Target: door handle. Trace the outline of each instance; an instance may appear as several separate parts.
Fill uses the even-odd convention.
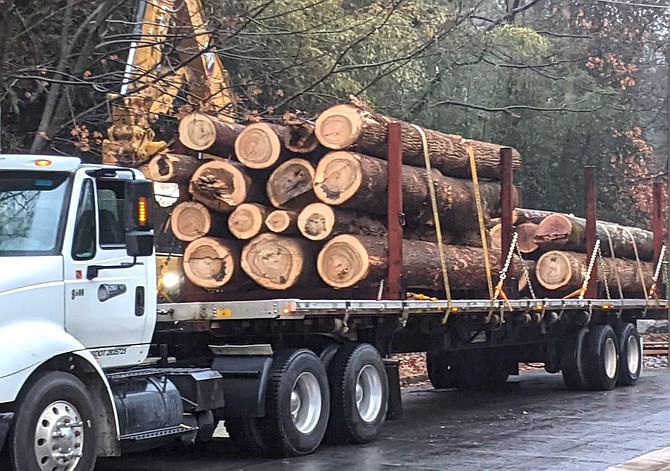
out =
[[[145,314],[145,288],[142,286],[137,286],[135,293],[135,314],[138,318]]]

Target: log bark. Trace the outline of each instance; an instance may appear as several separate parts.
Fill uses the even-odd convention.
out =
[[[210,210],[202,204],[194,201],[185,201],[175,206],[170,217],[170,223],[172,231],[177,238],[182,241],[189,242],[208,235],[216,237],[230,237],[230,233],[227,228],[227,216],[223,214],[214,212]]]
[[[327,154],[318,164],[314,178],[314,192],[321,201],[330,205],[359,210],[378,215],[386,214],[387,186],[387,163],[383,160],[351,152],[338,151]],[[472,181],[444,176],[435,169],[432,174],[442,227],[453,232],[466,232],[479,228],[473,185]],[[424,169],[403,165],[402,186],[404,211],[410,225],[430,224],[432,220],[428,183]],[[480,190],[485,222],[500,214],[500,185],[495,182],[480,182]]]
[[[167,183],[184,183],[188,182],[193,174],[199,166],[204,163],[200,160],[191,156],[169,153],[160,153],[149,161],[148,165],[149,177],[152,181]]]
[[[554,213],[544,218],[539,225],[535,238],[537,244],[547,250],[560,250],[580,252],[586,252],[586,223],[584,219],[560,213]],[[611,238],[615,256],[636,260],[635,250],[637,250],[640,260],[649,261],[653,260],[653,236],[652,232],[633,227],[629,227],[602,221],[597,221],[596,226],[597,235],[603,255],[611,256],[608,234]]]
[[[242,250],[241,266],[245,273],[254,281],[265,288],[273,290],[285,290],[297,285],[303,287],[314,283],[314,251],[310,242],[300,239],[286,237],[270,233],[266,233],[258,236],[247,243]]]
[[[250,239],[263,232],[267,229],[265,223],[265,219],[271,210],[264,206],[256,203],[244,203],[236,208],[230,215],[228,219],[228,227],[232,235],[239,239],[246,240]]]
[[[290,131],[287,127],[274,124],[264,123],[257,123],[247,126],[239,136],[235,142],[235,155],[240,162],[247,167],[254,169],[269,169],[288,157],[291,153],[284,147],[284,142],[290,141],[291,137]]]
[[[312,203],[304,208],[301,212],[298,219],[298,227],[300,232],[305,238],[316,241],[325,240],[339,234],[356,234],[372,236],[384,236],[388,233],[385,225],[380,221],[363,214],[352,211],[337,209],[323,203]]]
[[[539,259],[536,266],[536,276],[540,284],[548,290],[575,290],[581,287],[587,270],[588,262],[585,254],[567,251],[552,250],[542,255]],[[618,296],[617,273],[624,294],[627,295],[643,293],[643,284],[649,289],[654,270],[653,264],[649,262],[639,262],[642,269],[642,278],[640,277],[638,265],[636,261],[618,258],[603,257],[604,270],[598,265],[598,280],[606,280],[613,298]]]
[[[296,211],[282,210],[277,209],[270,212],[266,218],[265,223],[268,229],[272,232],[285,235],[296,235],[300,234],[298,227],[298,218],[300,213]]]
[[[387,126],[389,122],[401,122],[403,163],[425,168],[421,134],[410,124],[380,115],[352,104],[345,104],[332,107],[323,112],[316,121],[316,135],[323,146],[335,150],[352,150],[380,158],[386,158],[387,148]],[[475,153],[478,176],[484,179],[500,179],[500,145],[472,140],[467,140],[460,136],[424,129],[427,141],[430,158],[433,167],[445,175],[470,178],[471,174],[467,146],[472,145]],[[521,161],[520,154],[513,149],[513,166],[519,168]]]
[[[337,236],[327,242],[320,252],[317,259],[317,271],[325,283],[335,288],[347,288],[359,285],[378,284],[387,274],[387,239],[383,237],[375,237],[345,234]],[[410,240],[403,240],[403,259],[404,268],[403,279],[408,289],[423,289],[437,292],[444,291],[438,245],[434,243]],[[487,290],[487,285],[482,248],[444,245],[451,289],[461,291],[476,291]],[[489,255],[494,284],[497,280],[500,265],[500,253],[492,250]],[[519,263],[515,263],[515,276],[519,277],[521,271]]]
[[[189,192],[194,198],[210,208],[222,212],[230,212],[243,203],[258,201],[260,197],[260,191],[240,164],[225,160],[214,160],[200,166],[190,179]]]
[[[537,210],[533,209],[515,208],[513,214],[513,220],[514,224],[519,224],[528,223],[539,224],[549,215],[554,213],[550,211]]]
[[[313,181],[315,173],[314,167],[309,161],[302,159],[295,158],[286,161],[274,170],[268,179],[266,186],[266,190],[269,201],[275,207],[281,209],[289,209],[300,210],[306,205],[316,201],[317,200],[313,190]]]
[[[518,241],[519,251],[523,254],[530,254],[534,252],[538,249],[538,246],[534,239],[534,237],[537,231],[538,225],[530,222],[526,222],[521,224],[516,225],[515,229],[518,234]],[[502,224],[498,223],[491,228],[490,231],[492,242],[492,247],[498,250],[501,250],[501,236]]]
[[[197,151],[206,151],[212,154],[223,157],[229,157],[233,155],[234,151],[234,146],[237,138],[244,129],[241,124],[223,122],[214,117],[198,112],[187,114],[179,121],[179,139],[183,145],[190,149]]]
[[[208,289],[213,289],[240,284],[244,278],[240,268],[240,256],[241,242],[211,237],[203,237],[192,242],[185,248],[183,261],[184,271],[188,279],[197,286]]]

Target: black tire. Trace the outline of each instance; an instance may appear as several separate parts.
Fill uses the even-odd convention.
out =
[[[626,323],[617,327],[616,334],[619,350],[619,374],[616,385],[627,386],[635,385],[640,376],[642,368],[642,353],[640,340],[640,336],[633,323]]]
[[[460,378],[455,368],[450,364],[448,356],[443,352],[435,351],[431,351],[426,353],[426,366],[429,379],[435,389],[450,389],[459,387],[460,383]]]
[[[22,392],[8,440],[10,467],[16,471],[41,471],[39,461],[43,460],[51,466],[60,469],[51,455],[53,445],[73,445],[78,442],[81,447],[81,457],[76,467],[76,471],[93,471],[97,457],[97,432],[91,397],[84,384],[73,375],[61,372],[48,372],[35,379],[26,391]],[[67,434],[66,438],[52,438],[55,431],[53,420],[64,423],[64,427],[59,430]],[[51,447],[48,441],[38,436],[38,428],[41,422],[45,437],[51,437]],[[74,424],[75,420],[82,422],[81,426],[65,427],[69,422]],[[64,443],[59,440],[73,440]]]
[[[382,359],[376,348],[369,344],[357,344],[353,343],[341,346],[333,358],[328,373],[331,395],[331,408],[327,434],[329,441],[335,443],[369,443],[376,439],[385,420],[388,408],[389,394],[388,380]],[[357,399],[360,391],[360,407]]]
[[[225,418],[225,427],[231,439],[242,449],[250,455],[267,455],[268,449],[264,442],[260,427],[260,419],[255,417],[235,417],[235,418]]]
[[[590,328],[586,343],[585,370],[589,389],[603,391],[612,390],[616,385],[619,369],[619,364],[618,349],[616,335],[611,326],[607,325],[595,325]]]
[[[588,383],[585,368],[585,363],[586,341],[589,331],[588,327],[582,326],[567,331],[564,339],[561,360],[561,367],[564,384],[568,390],[584,390],[588,388]]]
[[[324,436],[328,422],[330,407],[330,396],[327,375],[318,357],[312,352],[306,349],[280,351],[276,354],[273,363],[273,370],[268,387],[266,402],[266,414],[259,422],[261,434],[270,454],[277,457],[298,456],[312,453],[320,444]],[[302,403],[297,411],[298,416],[295,422],[292,416],[292,394],[295,389],[298,396],[310,398],[311,404],[319,409],[317,414],[308,414]],[[302,429],[298,423],[307,423]]]

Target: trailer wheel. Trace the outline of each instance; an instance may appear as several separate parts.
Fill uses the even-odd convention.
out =
[[[454,367],[450,365],[448,357],[444,352],[435,351],[431,351],[426,353],[426,366],[429,379],[435,389],[448,389],[460,387],[460,377]]]
[[[97,456],[97,437],[91,398],[84,384],[73,375],[61,372],[49,372],[40,377],[24,392],[18,406],[8,443],[10,463],[15,471],[59,471],[90,470],[94,468]]]
[[[563,380],[567,389],[572,390],[583,390],[587,389],[588,385],[585,369],[585,363],[586,341],[589,331],[587,327],[583,326],[575,329],[568,330],[564,339],[561,361],[561,367]]]
[[[597,325],[591,327],[586,343],[585,370],[589,389],[596,390],[612,390],[616,385],[619,368],[617,339],[613,329],[608,325]]]
[[[268,387],[266,403],[266,416],[259,420],[263,440],[270,454],[280,457],[305,455],[311,453],[320,445],[326,430],[330,408],[330,398],[327,375],[324,368],[316,355],[307,349],[281,351],[274,356],[273,370]]]
[[[642,365],[642,355],[640,343],[640,336],[633,323],[626,323],[616,328],[616,336],[618,341],[619,351],[619,359],[620,363],[617,384],[624,386],[630,386],[636,383],[641,373]]]
[[[341,346],[333,358],[329,370],[329,379],[331,395],[331,410],[327,434],[330,441],[336,443],[366,443],[375,441],[385,420],[388,408],[389,394],[388,380],[381,356],[375,347],[367,343],[358,344],[352,343]]]
[[[259,423],[260,419],[255,417],[236,417],[225,419],[225,427],[231,439],[243,449],[253,455],[266,455],[268,451],[262,436]]]

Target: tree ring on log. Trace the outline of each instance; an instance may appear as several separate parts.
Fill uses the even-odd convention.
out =
[[[368,273],[370,264],[366,248],[361,244],[357,238],[345,234],[336,237],[327,243],[320,252],[317,259],[317,270],[324,281],[331,286],[337,288],[346,288],[354,286],[360,281],[365,279]]]
[[[539,225],[534,236],[534,240],[539,243],[546,243],[550,242],[554,243],[558,243],[567,241],[572,231],[572,222],[566,215],[559,213],[554,213],[545,217],[543,221]]]
[[[313,182],[315,175],[315,169],[309,161],[302,159],[294,158],[283,163],[274,170],[268,180],[266,187],[268,198],[272,205],[278,208],[291,208],[303,206],[306,198],[310,202],[315,200],[313,193]]]
[[[180,240],[189,242],[199,238],[207,234],[211,229],[211,220],[207,208],[199,202],[183,202],[175,207],[170,218],[170,222],[172,231]]]
[[[235,142],[235,154],[240,162],[247,167],[254,169],[265,169],[270,167],[277,163],[281,155],[282,149],[281,141],[273,129],[267,123],[256,123],[246,127],[242,133],[238,136]]]
[[[308,239],[317,241],[326,239],[332,232],[335,224],[335,213],[331,207],[323,203],[314,203],[305,207],[298,217],[298,226],[301,234]]]
[[[266,225],[271,232],[280,233],[286,231],[289,227],[291,223],[291,219],[290,215],[287,211],[283,210],[273,210],[267,217],[265,221]]]
[[[541,256],[537,263],[536,270],[536,276],[540,284],[547,289],[552,290],[560,289],[568,284],[572,278],[573,274],[572,267],[570,260],[565,254],[559,251],[552,251],[546,253]]]
[[[244,240],[252,238],[260,233],[264,224],[264,214],[262,205],[250,203],[244,203],[237,207],[230,215],[228,221],[228,227],[231,233],[236,237]]]
[[[345,149],[355,144],[363,128],[363,119],[361,115],[362,111],[353,105],[344,104],[332,107],[323,112],[317,119],[315,127],[315,132],[318,140],[325,147],[335,150]]]
[[[189,280],[198,286],[208,289],[213,289],[222,287],[230,281],[235,271],[235,261],[232,248],[228,245],[227,241],[211,237],[203,237],[189,244],[184,253],[184,270]]]
[[[295,285],[303,271],[305,261],[303,252],[299,243],[294,239],[283,237],[268,233],[260,235],[247,243],[242,250],[241,266],[247,275],[260,285],[268,289],[277,290],[285,290]]]
[[[314,191],[317,197],[325,203],[333,205],[339,205],[351,199],[358,191],[361,186],[363,177],[361,164],[357,155],[350,152],[338,151],[329,153],[319,162],[314,178]]]
[[[216,143],[217,134],[215,124],[208,116],[201,113],[192,113],[180,119],[178,130],[182,141],[185,142],[190,149],[198,151],[203,151],[208,149]]]
[[[212,209],[223,212],[230,212],[248,199],[248,181],[245,173],[232,162],[225,160],[215,160],[200,166],[190,180],[189,191],[193,197]]]

